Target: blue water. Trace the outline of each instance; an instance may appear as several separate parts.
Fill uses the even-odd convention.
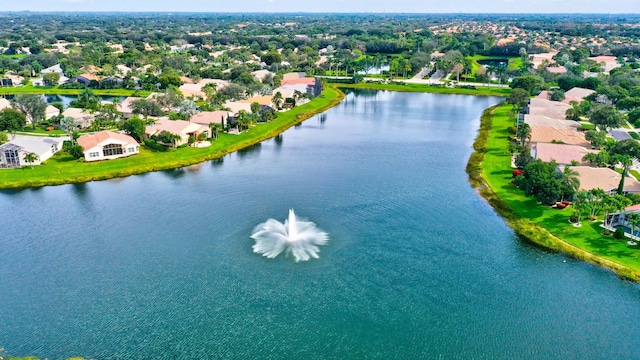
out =
[[[469,185],[464,170],[482,110],[500,100],[496,98],[381,92],[351,92],[339,106],[255,147],[200,166],[86,184],[0,192],[0,235],[0,344],[7,354],[55,359],[77,356],[100,359],[289,358],[315,359],[334,358],[406,359],[421,358],[464,359],[631,359],[640,357],[640,286],[619,279],[608,271],[530,246],[519,239]],[[286,219],[289,207],[330,234],[330,242],[321,248],[320,259],[297,263],[291,257],[265,258],[252,252],[251,229],[268,218]]]

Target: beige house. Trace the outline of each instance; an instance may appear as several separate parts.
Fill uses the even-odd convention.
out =
[[[588,164],[581,159],[588,153],[597,153],[600,151],[588,149],[582,146],[562,144],[544,143],[535,143],[531,145],[531,155],[534,159],[538,159],[545,162],[549,162],[553,160],[560,165],[570,165],[575,162],[582,165],[586,165]]]
[[[539,126],[552,127],[560,129],[569,129],[576,130],[580,127],[580,123],[572,120],[565,120],[552,118],[542,115],[538,115],[524,114],[524,122],[531,126]]]
[[[576,145],[582,146],[589,149],[591,146],[590,142],[586,140],[584,133],[569,129],[560,129],[552,127],[542,126],[531,126],[531,133],[530,142],[534,143],[538,142],[543,143],[554,143]]]
[[[580,183],[580,190],[586,191],[598,188],[603,190],[611,195],[616,192],[620,182],[621,174],[609,168],[597,168],[586,166],[572,166],[571,169],[577,172]],[[634,177],[626,177],[622,193],[630,194],[636,194],[640,193],[640,183]],[[561,166],[559,169],[564,170]]]
[[[105,130],[92,134],[81,135],[77,140],[78,143],[83,149],[84,156],[86,161],[90,161],[109,160],[134,155],[139,153],[139,143],[129,135],[121,134]]]
[[[74,108],[67,108],[61,113],[65,117],[70,117],[74,118],[81,128],[89,128],[93,122],[95,118],[95,116],[84,109]]]
[[[190,118],[190,122],[195,123],[201,125],[208,126],[213,123],[219,124],[223,124],[229,117],[233,115],[230,111],[218,110],[210,112],[207,111],[201,112],[194,115]]]
[[[189,136],[197,137],[200,133],[204,133],[208,137],[210,136],[209,131],[209,127],[207,126],[191,122],[180,120],[171,120],[164,118],[158,120],[153,124],[146,127],[145,134],[148,137],[160,134],[162,131],[166,131],[172,134],[180,135],[180,140],[176,142],[176,146],[188,143]]]

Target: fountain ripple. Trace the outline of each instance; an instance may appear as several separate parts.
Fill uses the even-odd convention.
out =
[[[318,254],[320,250],[317,246],[326,244],[329,238],[327,233],[317,228],[315,223],[301,220],[296,218],[294,211],[290,208],[288,219],[285,220],[284,224],[274,219],[270,219],[265,222],[258,225],[254,230],[251,236],[256,242],[253,246],[254,252],[269,258],[274,258],[284,251],[286,255],[292,254],[296,262],[303,261],[307,261],[311,258],[319,258]]]

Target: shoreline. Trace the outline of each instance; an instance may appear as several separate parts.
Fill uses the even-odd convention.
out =
[[[529,242],[547,249],[560,252],[574,258],[609,269],[619,276],[631,281],[640,282],[640,271],[589,252],[574,245],[554,235],[545,228],[531,220],[520,216],[502,199],[496,194],[487,181],[484,172],[484,166],[485,155],[488,151],[486,147],[493,127],[494,111],[504,104],[499,104],[485,110],[482,115],[478,135],[473,145],[474,151],[470,157],[466,169],[471,185],[495,210],[516,233],[521,238]]]
[[[140,154],[126,158],[92,163],[75,161],[64,155],[55,156],[44,164],[33,168],[25,167],[18,169],[0,169],[0,189],[19,189],[82,183],[119,178],[151,172],[170,170],[197,164],[221,158],[226,155],[249,147],[274,137],[288,129],[302,122],[339,104],[344,98],[344,93],[335,86],[329,85],[323,93],[324,98],[319,97],[308,103],[284,113],[280,113],[278,119],[271,122],[252,127],[246,132],[236,135],[225,134],[224,139],[220,138],[212,143],[211,148],[187,148],[169,152],[153,152],[145,148]],[[131,167],[117,168],[118,165],[131,165]]]

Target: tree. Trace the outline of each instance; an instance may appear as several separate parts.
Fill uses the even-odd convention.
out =
[[[565,166],[563,170],[560,174],[560,182],[564,188],[563,195],[561,200],[564,200],[564,197],[572,198],[579,189],[580,185],[580,181],[578,177],[578,172],[572,169],[568,166]]]
[[[207,98],[208,102],[212,100],[214,95],[216,92],[217,84],[215,83],[206,83],[202,89],[202,90]]]
[[[0,132],[0,145],[1,145],[9,141],[7,134],[8,133],[2,132]]]
[[[510,85],[511,89],[520,88],[525,90],[532,96],[538,95],[539,91],[544,88],[545,84],[543,79],[537,76],[531,75],[526,75],[524,76],[516,77]]]
[[[57,86],[61,76],[57,73],[55,72],[51,72],[43,75],[43,82],[45,86]]]
[[[251,111],[253,114],[257,114],[259,113],[261,109],[261,105],[257,102],[252,102],[250,106]]]
[[[0,130],[10,132],[14,137],[16,132],[21,130],[25,127],[26,123],[26,118],[24,114],[17,110],[10,108],[6,108],[0,111]]]
[[[210,122],[209,127],[211,131],[211,138],[213,139],[217,139],[218,137],[218,135],[222,129],[222,124],[212,123],[211,124]]]
[[[533,161],[533,159],[530,153],[531,152],[526,149],[525,149],[518,154],[515,159],[515,163],[516,167],[520,169],[524,169],[529,163]]]
[[[592,147],[595,149],[601,149],[607,144],[607,140],[606,138],[607,132],[603,131],[590,130],[585,133],[585,138],[586,140],[591,142]]]
[[[611,128],[615,128],[620,126],[621,122],[621,116],[618,112],[613,106],[609,105],[600,105],[592,108],[589,114],[590,121],[602,129],[606,131]]]
[[[632,235],[635,236],[635,231],[638,226],[640,226],[640,214],[636,212],[628,212],[626,216],[627,219],[627,223],[630,225],[631,229]]]
[[[283,101],[283,97],[281,93],[279,91],[275,93],[272,99],[272,103],[273,103],[275,109],[281,109],[281,106]]]
[[[45,112],[47,104],[42,96],[33,94],[20,94],[15,96],[11,104],[13,108],[19,111],[24,114],[27,120],[31,122],[34,129],[35,129],[37,123],[45,119]]]
[[[526,123],[522,123],[518,129],[516,135],[520,141],[523,148],[527,140],[531,138],[531,130],[530,125]]]
[[[34,163],[39,160],[39,156],[36,154],[32,152],[25,154],[24,159],[31,167],[33,170],[33,163]]]
[[[184,99],[184,97],[180,91],[174,88],[168,88],[164,93],[159,95],[155,98],[155,102],[165,111],[170,111],[174,108],[180,106],[180,105]]]
[[[261,57],[261,60],[267,64],[269,66],[273,64],[278,64],[282,62],[282,55],[276,51],[269,51]]]
[[[460,79],[460,74],[464,69],[464,65],[460,63],[456,64],[455,64],[452,69],[452,72],[456,74],[457,79],[458,83]]]
[[[619,164],[623,167],[623,171],[621,175],[622,175],[617,189],[617,194],[622,195],[624,190],[625,177],[627,177],[629,169],[632,164],[632,160],[631,156],[627,155],[615,155],[612,159],[613,164]]]
[[[167,145],[171,144],[175,149],[177,146],[177,142],[183,138],[180,135],[168,132],[163,130],[159,134],[154,136],[154,139],[159,142],[163,144]]]
[[[180,114],[184,116],[187,120],[197,113],[198,113],[198,109],[196,103],[193,101],[188,99],[183,101],[180,104]]]
[[[565,96],[565,91],[561,89],[555,89],[550,91],[550,100],[555,101],[560,101],[564,100]]]
[[[530,94],[527,90],[520,88],[516,88],[511,90],[510,94],[507,100],[507,102],[513,106],[517,111],[520,111],[527,105]]]
[[[149,116],[161,116],[164,112],[160,105],[156,102],[151,100],[143,99],[137,99],[139,100],[132,101],[130,105],[133,113],[142,115],[146,118]]]
[[[70,155],[74,157],[76,160],[82,158],[84,155],[84,149],[79,145],[73,145],[75,146],[71,146],[68,151]]]
[[[63,131],[68,134],[71,140],[72,147],[74,144],[74,133],[78,131],[80,127],[79,123],[72,117],[64,117],[60,122],[60,126]]]
[[[123,129],[126,133],[130,135],[139,142],[142,142],[145,132],[146,128],[146,124],[144,120],[137,117],[132,117],[128,119],[123,123]]]

